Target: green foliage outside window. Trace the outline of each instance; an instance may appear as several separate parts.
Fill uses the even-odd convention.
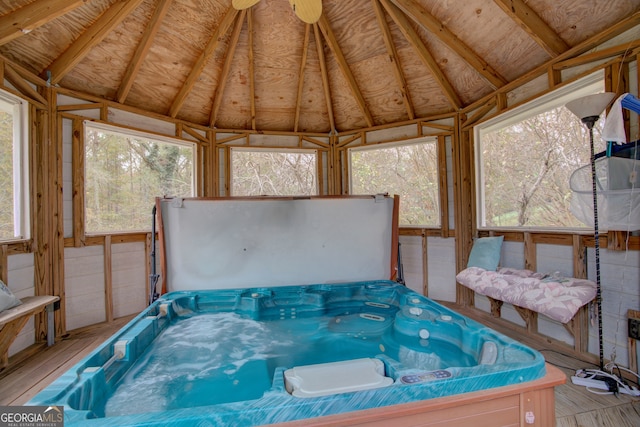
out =
[[[87,127],[85,134],[85,228],[88,233],[143,230],[151,228],[151,211],[156,197],[169,196],[188,197],[194,195],[193,185],[194,167],[194,147],[176,144],[135,136],[131,136]]]

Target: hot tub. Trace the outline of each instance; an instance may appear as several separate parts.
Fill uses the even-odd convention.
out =
[[[96,350],[31,400],[31,405],[65,405],[65,425],[99,426],[108,425],[182,426],[209,425],[251,426],[306,419],[420,401],[529,382],[545,376],[544,359],[539,353],[394,282],[383,280],[324,285],[312,285],[170,292],[161,297]]]

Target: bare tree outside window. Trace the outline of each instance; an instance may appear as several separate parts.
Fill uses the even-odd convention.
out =
[[[573,216],[569,209],[571,197],[569,181],[572,172],[590,162],[590,150],[586,129],[576,117],[563,106],[541,113],[500,129],[482,134],[480,142],[483,177],[484,225],[491,227],[571,227],[587,227]],[[604,150],[605,145],[599,136],[604,121],[599,121],[595,130],[596,152]]]
[[[283,151],[232,149],[231,154],[231,164],[232,182],[231,195],[236,196],[257,196],[262,195],[279,196],[318,195],[317,180],[317,155],[315,149],[303,152],[297,151]]]
[[[14,194],[13,190],[14,186],[13,151],[14,140],[13,133],[13,115],[5,111],[0,110],[0,203],[4,208],[0,210],[0,239],[9,239],[14,237],[14,210],[11,208],[14,204]]]
[[[428,141],[382,147],[350,150],[350,181],[352,194],[367,194],[386,193],[400,195],[400,203],[399,220],[401,225],[424,226],[436,227],[440,225],[440,205],[438,171],[437,144],[435,138]]]
[[[26,102],[0,89],[0,202],[2,206],[0,210],[0,240],[27,239],[30,234],[30,224],[28,164],[28,129],[26,125],[28,121],[28,110]]]
[[[85,136],[85,226],[88,233],[143,230],[150,228],[151,212],[156,197],[169,196],[189,197],[194,195],[193,181],[194,171],[194,147],[162,141],[86,127]]]

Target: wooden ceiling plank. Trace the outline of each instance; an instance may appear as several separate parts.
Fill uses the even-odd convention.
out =
[[[119,103],[124,103],[143,62],[159,29],[161,24],[165,17],[173,0],[160,0],[149,23],[145,29],[143,36],[127,68],[117,93],[117,99]]]
[[[568,50],[570,46],[545,22],[539,16],[524,0],[493,0],[497,5],[513,20],[525,31],[532,37],[535,42],[539,45],[553,58]]]
[[[180,109],[184,103],[189,93],[192,89],[205,66],[213,54],[219,42],[227,32],[229,28],[233,23],[239,11],[231,7],[227,11],[221,22],[217,25],[205,48],[196,61],[183,85],[178,93],[171,106],[169,112],[170,117],[175,118]]]
[[[51,84],[57,84],[77,64],[88,54],[91,49],[98,44],[138,6],[144,0],[133,0],[125,2],[117,2],[104,12],[96,22],[88,28],[57,58],[44,70],[51,72]]]
[[[5,44],[23,35],[27,34],[33,30],[85,4],[85,0],[40,0],[28,4],[6,15],[0,17],[0,45]]]
[[[390,60],[397,83],[398,84],[409,119],[415,119],[415,113],[405,77],[403,73],[395,45],[393,42],[392,36],[382,8],[378,0],[371,0],[372,5],[378,22],[378,26],[380,27]]]
[[[251,130],[256,130],[256,116],[255,93],[255,70],[253,38],[253,17],[252,8],[248,8],[247,13],[248,46],[249,73],[250,93],[250,103],[251,125]]]
[[[502,87],[509,82],[502,76],[444,25],[437,20],[434,16],[429,13],[415,0],[389,0],[397,6],[411,19],[428,30],[442,41],[459,55],[480,74],[484,77],[491,86],[495,89]]]
[[[436,61],[422,41],[417,33],[410,24],[407,18],[398,7],[393,4],[388,0],[379,0],[396,24],[407,40],[413,47],[416,52],[423,63],[433,75],[436,81],[454,109],[462,107],[462,102],[457,93],[438,65]]]
[[[317,22],[316,24],[313,24],[316,48],[320,66],[323,85],[324,92],[330,124],[330,133],[334,134],[336,131],[332,102],[328,72],[326,64],[326,60],[322,46],[322,40]]]
[[[369,126],[373,126],[374,122],[371,114],[367,106],[363,96],[351,71],[339,45],[330,27],[325,15],[323,14],[318,21],[319,27],[323,34],[323,35],[335,57],[340,69],[347,80],[358,105],[368,125]]]
[[[225,87],[227,82],[233,59],[246,14],[246,8],[240,12],[240,14],[235,23],[225,60],[221,73],[218,84],[215,90],[214,99],[210,117],[210,126],[215,128],[215,123],[217,119],[217,115],[222,102]]]
[[[551,67],[555,64],[577,57],[589,51],[632,28],[640,24],[640,12],[636,12],[626,18],[607,28],[603,31],[574,46],[554,59],[551,59],[547,62],[529,71],[515,80],[509,83],[504,87],[500,89],[500,93],[506,93],[548,72],[549,67]],[[493,97],[496,94],[489,94],[464,107],[463,112],[471,111],[481,105],[485,104],[489,98]]]
[[[304,72],[306,65],[307,60],[310,35],[311,24],[306,24],[303,45],[303,49],[299,73],[300,78],[299,79],[296,100],[294,123],[294,132],[298,131],[300,112],[302,101],[303,90],[304,84]]]

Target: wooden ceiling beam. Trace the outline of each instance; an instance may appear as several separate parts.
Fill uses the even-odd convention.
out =
[[[173,0],[160,0],[145,30],[143,36],[127,68],[117,93],[117,99],[119,103],[124,103],[143,62],[149,51],[152,43],[158,31],[160,26],[166,15]]]
[[[379,0],[383,6],[399,28],[408,42],[412,45],[414,49],[423,63],[429,70],[454,109],[461,108],[462,102],[455,90],[438,65],[436,61],[422,41],[417,33],[410,24],[408,18],[404,15],[400,9],[388,0]]]
[[[415,0],[389,0],[397,6],[411,19],[419,25],[428,30],[459,55],[480,74],[484,77],[491,86],[495,89],[502,87],[509,82],[502,76],[444,25],[428,12]]]
[[[640,40],[634,40],[634,41],[620,45],[586,54],[573,58],[572,58],[553,64],[552,68],[555,70],[561,70],[593,62],[610,58],[615,56],[622,55],[633,57],[633,51],[639,47],[640,47]]]
[[[237,19],[234,27],[223,67],[219,78],[217,87],[215,89],[214,98],[210,118],[210,126],[214,127],[221,104],[228,77],[239,38],[243,25],[244,19],[247,13],[246,9],[241,11]]]
[[[328,45],[335,57],[339,67],[346,79],[360,109],[369,127],[374,125],[373,119],[362,94],[344,56],[335,36],[330,27],[325,15],[323,13],[318,21],[318,25]]]
[[[303,49],[301,61],[300,65],[298,86],[296,100],[294,123],[294,132],[298,131],[299,122],[303,91],[304,83],[304,72],[306,65],[307,60],[310,35],[311,24],[305,24],[305,31],[303,45]]]
[[[326,59],[324,55],[324,50],[322,46],[322,40],[317,22],[313,25],[316,48],[319,62],[325,98],[330,125],[330,133],[334,134],[336,131],[332,102],[328,72],[326,64]]]
[[[539,45],[553,58],[568,50],[570,47],[558,34],[531,9],[524,0],[494,0],[497,5],[513,20],[525,31],[533,38],[535,42]]]
[[[117,26],[134,10],[138,7],[142,0],[131,0],[126,2],[120,1],[115,3],[101,15],[95,23],[88,28],[57,58],[47,67],[45,68],[44,73],[50,72],[50,84],[58,84],[66,74],[87,55],[92,48],[98,44]]]
[[[220,41],[227,32],[229,28],[233,23],[239,11],[231,7],[227,11],[222,20],[216,27],[205,48],[196,61],[183,85],[178,93],[171,106],[169,112],[170,117],[175,118],[183,104],[187,96],[192,89],[205,66],[213,54]]]
[[[378,0],[371,0],[372,5],[378,22],[378,25],[381,30],[391,64],[409,119],[411,120],[415,118],[415,113],[406,81],[405,76],[404,76],[395,45],[383,10]]]
[[[23,79],[21,75],[12,68],[9,64],[5,64],[4,69],[4,77],[17,89],[24,95],[38,102],[43,105],[47,105],[48,104],[47,100],[34,89],[27,81]]]
[[[28,4],[12,12],[0,17],[0,46],[28,33],[37,28],[85,4],[85,0],[40,0]]]

